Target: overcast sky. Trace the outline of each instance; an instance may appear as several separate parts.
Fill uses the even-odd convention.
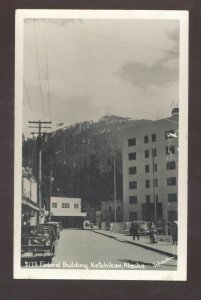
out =
[[[170,116],[171,106],[174,98],[176,104],[178,100],[179,74],[179,22],[174,20],[98,20],[36,19],[26,19],[24,23],[24,71],[23,75],[24,83],[24,131],[27,126],[28,120],[50,120],[54,122],[66,122],[70,124],[77,122],[96,119],[107,113],[137,119],[149,119],[164,118]]]

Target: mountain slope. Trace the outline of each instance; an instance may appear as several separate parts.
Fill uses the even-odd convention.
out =
[[[122,140],[123,132],[130,127],[142,125],[152,121],[142,120],[133,120],[111,115],[106,115],[97,122],[85,122],[76,124],[56,131],[52,133],[52,144],[54,149],[53,168],[55,179],[53,186],[53,193],[56,195],[74,197],[81,197],[84,205],[99,208],[102,201],[112,200],[114,192],[113,187],[113,177],[114,153],[115,151],[116,171],[117,193],[117,199],[122,200],[123,193],[122,188]]]
[[[65,197],[80,197],[82,200],[83,209],[92,208],[99,209],[102,201],[114,200],[114,154],[115,152],[116,174],[117,200],[122,200],[123,195],[122,170],[122,139],[125,130],[152,122],[148,120],[134,120],[111,115],[106,115],[96,122],[90,121],[76,124],[69,126],[62,124],[54,128],[53,132],[43,136],[42,147],[42,197],[47,208],[48,208],[50,193],[50,178],[51,168],[53,178],[51,195]],[[39,145],[38,140],[30,140],[23,142],[23,164],[32,168],[32,171],[36,178],[38,173],[38,153]]]

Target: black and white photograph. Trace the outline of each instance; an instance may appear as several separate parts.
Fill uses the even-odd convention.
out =
[[[186,280],[187,272],[187,191],[188,95],[188,11],[108,10],[16,10],[15,67],[15,168],[14,211],[14,279],[76,279],[135,280]]]

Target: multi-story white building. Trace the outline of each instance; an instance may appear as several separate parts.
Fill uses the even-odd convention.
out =
[[[83,222],[86,217],[86,213],[85,212],[81,212],[81,199],[79,198],[75,198],[55,197],[51,197],[50,210],[51,221],[58,221],[62,222],[63,227],[82,227]]]
[[[173,115],[172,117],[151,122],[149,125],[134,127],[125,133],[123,141],[123,221],[141,220],[152,221],[156,219],[159,220],[170,221],[177,220],[178,182],[178,115]]]

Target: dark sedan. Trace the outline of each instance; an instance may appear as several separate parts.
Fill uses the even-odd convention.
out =
[[[55,255],[55,240],[52,229],[50,227],[46,226],[27,226],[23,228],[22,229],[21,250],[21,254],[22,266],[26,260],[31,261],[35,261],[37,262],[42,261],[52,263],[52,257],[56,256]]]

